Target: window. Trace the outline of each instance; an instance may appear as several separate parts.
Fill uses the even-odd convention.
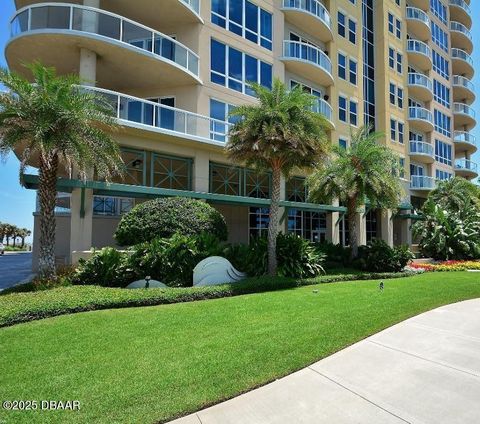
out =
[[[389,96],[390,102],[392,105],[396,105],[400,108],[403,108],[403,102],[404,92],[403,88],[399,87],[397,87],[395,83],[390,82],[389,87]]]
[[[399,39],[401,39],[401,33],[402,25],[401,21],[397,18],[391,13],[388,13],[388,31],[392,34],[393,34]]]
[[[396,141],[397,140],[396,131],[397,125],[397,121],[391,118],[390,121],[390,132],[391,130],[390,136],[392,141]]]
[[[323,95],[322,92],[307,85],[299,83],[299,82],[292,80],[290,82],[291,89],[299,85],[301,86],[303,91],[314,96],[319,98],[324,96]]]
[[[364,115],[363,120],[365,125],[371,125],[374,130],[375,128],[375,123],[376,112],[375,97],[375,40],[374,31],[375,23],[373,7],[373,0],[362,0],[362,39],[363,61],[363,89]]]
[[[453,176],[453,174],[446,171],[440,170],[438,169],[434,172],[436,172],[436,179],[442,181],[451,179]]]
[[[293,233],[299,236],[316,243],[326,241],[326,214],[322,213],[305,211],[301,211],[297,209],[289,209],[288,214],[288,232]]]
[[[191,190],[192,172],[192,159],[164,155],[153,153],[151,161],[152,183],[153,187],[182,190]]]
[[[288,201],[297,202],[306,202],[307,198],[308,198],[307,193],[307,187],[305,183],[305,178],[301,177],[290,177],[286,182],[286,197]]]
[[[434,111],[434,118],[435,130],[440,133],[448,137],[451,137],[451,118],[436,109]]]
[[[354,60],[350,58],[349,61],[349,81],[354,85],[358,84],[357,83],[357,62]]]
[[[396,88],[395,84],[391,83],[389,85],[389,93],[390,103],[394,105],[395,105],[396,101]]]
[[[347,140],[343,138],[339,138],[339,147],[343,149],[347,149],[348,145],[348,141]]]
[[[399,159],[399,177],[403,179],[405,178],[405,158],[401,157]]]
[[[452,164],[452,145],[448,144],[437,139],[435,141],[435,158],[438,162],[451,166]]]
[[[93,215],[112,216],[117,216],[122,215],[130,211],[133,207],[135,203],[134,199],[130,198],[123,198],[100,196],[94,196],[93,201]]]
[[[434,71],[439,75],[443,77],[448,80],[449,80],[449,61],[446,59],[440,54],[434,50],[432,50],[433,68]]]
[[[249,212],[249,237],[260,237],[266,235],[268,230],[269,216],[269,208],[250,207]]]
[[[399,7],[401,4],[401,0],[395,0],[395,2]]]
[[[354,44],[356,44],[356,23],[354,20],[350,19],[349,20],[348,24],[349,28],[349,41]]]
[[[402,24],[400,20],[398,19],[396,19],[396,23],[395,28],[396,26],[396,32],[395,34],[398,39],[401,39],[402,35]]]
[[[255,96],[253,91],[246,81],[254,81],[270,89],[272,81],[272,65],[259,60],[256,58],[239,51],[229,46],[212,39],[211,42],[211,81],[248,95]]]
[[[347,99],[344,97],[343,96],[339,96],[339,120],[345,122],[347,122]]]
[[[235,118],[229,116],[229,114],[235,106],[224,102],[213,99],[210,99],[210,117],[213,119],[210,123],[210,139],[217,141],[225,142],[227,137],[229,127],[226,122],[234,123]]]
[[[338,53],[338,74],[339,78],[346,80],[346,64],[347,60],[346,56],[341,53]]]
[[[394,48],[390,47],[389,48],[389,64],[390,68],[395,69],[395,52]]]
[[[398,141],[400,144],[404,144],[404,123],[400,122],[397,123],[398,133]]]
[[[448,53],[449,49],[448,35],[447,32],[443,31],[436,23],[432,21],[431,24],[432,34],[432,38],[433,42],[437,45],[443,50]]]
[[[430,9],[433,14],[437,17],[439,18],[442,23],[447,24],[447,8],[443,3],[441,0],[430,0]]]
[[[356,126],[357,126],[358,110],[356,109],[358,109],[357,105],[358,105],[356,101],[350,100],[350,124]]]
[[[450,89],[438,81],[434,79],[433,84],[434,82],[434,97],[435,101],[448,108],[450,108]]]
[[[365,219],[366,227],[366,238],[367,244],[376,238],[377,238],[377,211],[375,210],[370,210],[366,215]]]
[[[211,19],[213,23],[222,27],[252,42],[268,49],[272,51],[272,14],[259,7],[253,3],[247,0],[211,0]]]
[[[412,164],[411,162],[410,167],[410,172],[411,176],[424,176],[425,174],[425,169],[423,165]]]
[[[405,143],[404,142],[404,123],[399,121],[396,120],[398,119],[391,118],[390,121],[390,137],[392,142],[397,142],[401,144]]]
[[[388,13],[388,28],[389,32],[393,34],[394,32],[394,25],[395,19],[393,15],[394,14]]]
[[[397,52],[397,72],[400,74],[404,73],[403,72],[403,56],[402,54]]]
[[[338,34],[343,37],[346,37],[346,16],[342,12],[338,11],[337,17],[338,21]]]

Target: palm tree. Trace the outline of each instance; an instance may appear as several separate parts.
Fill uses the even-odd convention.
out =
[[[10,244],[10,238],[14,237],[15,231],[15,226],[11,224],[5,224],[5,233],[6,243],[8,247]]]
[[[272,172],[271,202],[269,214],[268,237],[268,275],[276,275],[277,266],[276,251],[276,241],[278,233],[280,193],[282,173],[286,178],[294,168],[310,168],[314,166],[325,156],[329,146],[325,132],[327,125],[326,119],[320,114],[312,110],[316,101],[314,97],[304,92],[301,87],[297,87],[290,91],[286,87],[280,80],[275,79],[271,90],[253,82],[251,86],[259,100],[258,104],[239,106],[232,111],[231,116],[238,118],[229,133],[229,140],[226,146],[227,155],[235,162],[242,163],[259,170]]]
[[[465,207],[465,202],[467,199],[470,203],[480,207],[480,188],[476,185],[465,179],[460,177],[455,177],[441,182],[440,181],[436,188],[429,194],[429,198],[436,204],[447,210],[458,211]]]
[[[351,145],[346,149],[338,147],[334,149],[334,154],[328,162],[314,172],[307,180],[311,200],[317,202],[324,202],[331,203],[335,198],[346,205],[350,236],[350,245],[352,252],[352,259],[358,255],[358,242],[356,234],[356,217],[359,207],[365,205],[367,198],[372,208],[391,209],[397,208],[403,195],[403,190],[399,177],[399,157],[393,153],[391,149],[378,143],[383,134],[371,131],[371,127],[365,126],[351,134]]]
[[[25,238],[30,236],[31,235],[31,231],[25,228],[23,228],[19,230],[18,235],[21,239],[21,248],[24,248],[25,246]]]
[[[62,165],[70,177],[75,170],[75,176],[85,179],[88,174],[107,179],[122,170],[122,162],[118,146],[108,133],[118,127],[113,117],[112,108],[105,99],[78,86],[82,82],[76,75],[57,76],[55,69],[44,67],[39,62],[28,66],[33,76],[33,84],[21,76],[0,68],[0,83],[6,87],[9,92],[0,94],[0,153],[4,158],[15,149],[20,161],[20,180],[28,163],[38,163],[39,171],[39,182],[38,191],[40,207],[39,276],[50,278],[55,276],[55,258],[54,254],[55,232],[55,217],[54,212],[57,192],[56,183]]]
[[[5,237],[6,231],[6,226],[7,224],[0,222],[0,243],[3,243]]]

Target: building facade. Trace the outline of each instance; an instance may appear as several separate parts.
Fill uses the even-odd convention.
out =
[[[366,209],[358,213],[358,237],[362,244],[379,237],[391,244],[412,244],[410,228],[414,208],[419,207],[436,182],[458,175],[471,179],[477,176],[477,166],[470,158],[477,148],[471,129],[475,126],[474,99],[470,1],[458,0],[111,0],[91,0],[41,3],[29,0],[16,0],[17,11],[11,22],[11,38],[5,50],[10,70],[25,72],[22,63],[37,60],[57,68],[58,73],[78,73],[89,88],[108,97],[123,128],[116,134],[128,171],[124,179],[109,183],[62,178],[59,183],[57,222],[57,255],[60,261],[71,262],[73,253],[114,244],[112,235],[122,213],[148,198],[177,195],[202,199],[212,204],[226,217],[232,242],[248,242],[249,237],[263,233],[268,225],[270,176],[230,163],[223,152],[231,123],[227,113],[235,106],[256,101],[247,82],[254,81],[268,87],[276,76],[292,87],[299,85],[318,98],[317,110],[328,118],[330,142],[347,147],[352,130],[368,122],[385,135],[382,141],[399,155],[406,198],[399,212]],[[295,233],[311,240],[348,244],[348,233],[342,205],[310,205],[301,172],[282,182],[282,231]],[[36,176],[26,176],[27,187],[36,189]]]

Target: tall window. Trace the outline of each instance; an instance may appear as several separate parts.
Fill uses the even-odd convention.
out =
[[[217,41],[213,39],[211,41],[211,81],[248,95],[254,96],[254,92],[246,82],[253,81],[271,89],[272,79],[272,65]]]
[[[431,24],[432,34],[432,39],[436,45],[437,45],[443,50],[448,53],[449,49],[448,34],[443,30],[434,22],[432,20]]]
[[[434,79],[433,84],[434,82],[434,99],[439,103],[448,108],[450,108],[450,88],[446,87],[445,85]]]
[[[449,172],[437,169],[435,172],[436,174],[436,179],[442,181],[451,179],[453,176],[453,174]]]
[[[362,37],[363,59],[363,85],[364,107],[364,124],[375,126],[375,117],[376,113],[375,102],[375,68],[374,25],[373,0],[362,0]]]
[[[249,212],[249,237],[260,237],[266,235],[268,231],[269,217],[269,208],[254,207],[250,207]]]
[[[452,164],[452,145],[446,143],[436,139],[435,142],[435,158],[438,162],[451,166]]]
[[[434,112],[434,118],[435,130],[440,133],[448,137],[451,137],[451,118],[448,116],[439,111],[440,110],[435,109]]]
[[[272,14],[259,7],[255,4],[247,0],[211,0],[211,19],[213,23],[222,27],[244,38],[272,51]]]
[[[447,6],[440,0],[430,0],[430,9],[433,14],[439,18],[442,23],[447,24]]]
[[[229,127],[225,122],[233,123],[235,122],[235,118],[229,116],[229,114],[236,105],[229,104],[214,99],[210,99],[210,117],[213,119],[210,123],[210,139],[217,141],[225,142],[228,133]]]
[[[448,80],[450,75],[449,70],[449,61],[446,59],[440,54],[434,50],[432,50],[433,68],[434,71],[441,76]]]

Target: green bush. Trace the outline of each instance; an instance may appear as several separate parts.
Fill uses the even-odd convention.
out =
[[[362,269],[371,272],[399,272],[407,265],[409,261],[413,259],[414,255],[407,246],[403,246],[392,248],[385,242],[379,239],[374,239],[372,242],[365,246],[361,246],[359,250],[359,255],[354,263]]]
[[[351,250],[349,247],[345,247],[340,244],[334,244],[328,241],[324,241],[316,244],[317,250],[325,255],[325,261],[324,268],[341,268],[347,266],[351,266]]]
[[[114,236],[118,243],[123,246],[129,246],[144,242],[148,242],[158,237],[167,238],[177,233],[184,235],[191,236],[208,233],[222,240],[227,240],[227,227],[224,217],[215,209],[207,203],[197,200],[185,198],[159,198],[138,205],[122,217]]]

